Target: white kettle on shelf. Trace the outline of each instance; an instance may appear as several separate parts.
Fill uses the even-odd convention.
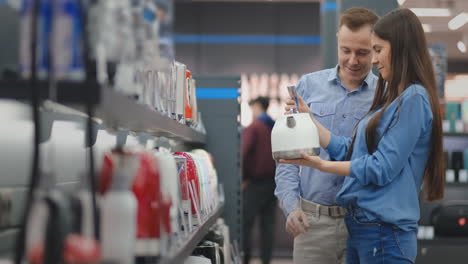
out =
[[[292,114],[288,114],[281,117],[276,121],[272,131],[271,137],[272,151],[273,159],[277,160],[282,159],[301,159],[301,151],[309,155],[319,155],[320,151],[320,146],[318,129],[310,117],[308,113],[298,113],[296,109],[294,109]],[[298,101],[294,86],[287,86],[292,98],[296,101],[296,106],[298,106]]]

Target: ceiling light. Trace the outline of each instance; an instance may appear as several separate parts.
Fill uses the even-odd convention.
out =
[[[468,22],[468,13],[463,12],[456,16],[448,22],[448,28],[451,30],[456,30],[463,26],[464,24]]]
[[[406,3],[406,0],[397,0],[397,1],[400,6],[404,4],[405,1]]]
[[[467,49],[465,43],[462,41],[458,41],[457,46],[460,52],[465,53],[466,53]]]
[[[410,10],[420,17],[447,17],[451,16],[451,13],[449,9],[447,8],[411,8]]]
[[[422,24],[422,26],[424,30],[424,32],[428,33],[431,32],[432,32],[432,26],[429,24]]]

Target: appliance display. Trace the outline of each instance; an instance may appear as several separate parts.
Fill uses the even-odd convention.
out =
[[[139,260],[157,257],[163,257],[166,252],[177,245],[178,241],[192,232],[215,210],[218,204],[217,180],[216,171],[213,165],[211,155],[206,151],[198,149],[193,152],[179,152],[171,153],[168,149],[149,150],[136,145],[136,140],[127,140],[127,144],[121,149],[116,149],[104,155],[99,177],[100,194],[105,198],[111,191],[118,171],[124,170],[127,178],[131,180],[129,189],[135,200],[136,206],[134,214],[135,224],[134,251]],[[106,230],[105,226],[112,222],[101,221],[102,229]],[[133,163],[121,163],[132,156]]]
[[[100,115],[103,120],[93,117],[109,110],[101,108],[105,101],[101,97],[96,109],[82,99],[77,100],[77,105],[90,106],[87,115],[81,114],[82,109],[59,109],[56,114],[67,117],[52,117],[42,129],[47,131],[42,142],[33,145],[40,148],[40,167],[31,175],[46,175],[40,179],[46,182],[35,190],[26,236],[25,254],[31,263],[132,263],[166,257],[192,239],[195,232],[206,232],[207,223],[211,225],[221,212],[218,194],[218,179],[211,154],[201,149],[190,152],[172,152],[173,141],[184,137],[190,141],[191,130],[206,133],[197,106],[196,83],[187,65],[164,57],[160,51],[160,23],[170,1],[122,0],[109,1],[47,0],[25,0],[20,2],[20,49],[19,72],[22,80],[13,80],[13,84],[26,82],[37,70],[39,88],[46,87],[51,100],[61,98],[61,88],[70,83],[82,88],[88,82],[98,82],[102,91],[115,90],[109,94],[120,94],[140,104],[134,108],[165,115],[168,124],[179,122],[193,128],[187,129],[179,125],[167,129],[178,138],[170,140],[169,149],[143,146],[142,134],[147,133],[157,138],[164,133],[140,129],[134,124],[121,126]],[[21,171],[21,175],[30,175],[31,142],[24,140],[33,138],[34,126],[30,116],[33,109],[25,106],[16,117],[3,110],[2,120],[8,123],[1,138],[2,146],[15,151],[3,153],[0,163],[5,171]],[[41,99],[36,113],[53,112]],[[33,14],[35,2],[39,4],[39,14]],[[20,169],[13,168],[19,162],[23,165]],[[33,28],[39,31],[32,39]],[[38,20],[35,26],[32,19],[37,15]],[[32,59],[33,50],[37,50],[37,55]],[[72,121],[62,121],[70,116]],[[20,185],[27,181],[22,177]],[[98,183],[94,186],[94,177]]]

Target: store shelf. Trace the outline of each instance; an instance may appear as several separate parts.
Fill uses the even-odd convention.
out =
[[[461,133],[449,132],[445,132],[444,131],[443,136],[452,137],[468,137],[468,133]]]
[[[220,204],[218,207],[205,222],[186,239],[184,243],[175,249],[171,252],[169,254],[166,258],[161,259],[160,264],[184,263],[185,259],[190,256],[193,251],[199,243],[204,237],[215,223],[222,213],[224,205]]]
[[[447,183],[446,181],[445,186],[450,187],[468,187],[468,183],[453,182]]]
[[[101,94],[102,100],[95,106],[94,113],[94,117],[101,119],[106,126],[114,128],[125,129],[137,132],[145,132],[160,136],[177,139],[182,141],[199,144],[206,144],[206,135],[200,133],[191,128],[172,119],[153,109],[149,106],[137,103],[136,101],[108,88],[101,88]],[[80,106],[72,106],[83,111],[86,110]]]
[[[428,240],[418,240],[418,243],[420,247],[438,245],[449,246],[464,246],[464,247],[468,246],[468,237],[435,237],[434,239]]]
[[[51,89],[46,81],[37,81],[35,88],[40,90],[40,95],[41,99],[49,99],[54,98],[54,101],[64,104],[68,104],[72,103],[83,104],[86,102],[90,102],[93,104],[98,104],[101,97],[101,88],[99,84],[95,82],[58,82],[55,89]],[[30,82],[25,80],[0,80],[0,98],[22,100],[30,100],[32,93],[30,86]]]
[[[57,85],[55,96],[57,104],[49,104],[47,110],[57,113],[64,113],[70,116],[83,116],[86,111],[86,102],[91,102],[94,106],[94,112],[93,117],[98,119],[108,128],[128,130],[136,132],[141,132],[150,133],[157,136],[162,136],[194,144],[206,144],[206,135],[202,134],[187,126],[171,119],[147,105],[140,104],[134,100],[109,88],[100,86],[96,83],[84,83],[62,82]],[[31,97],[29,83],[25,81],[0,81],[0,98],[5,98],[23,100],[27,100]],[[50,98],[51,92],[45,82],[38,82],[37,88],[41,90],[41,98],[45,99]]]

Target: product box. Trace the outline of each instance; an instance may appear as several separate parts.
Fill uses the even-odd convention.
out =
[[[468,149],[465,149],[464,154],[464,168],[467,169],[468,169]]]
[[[462,120],[466,123],[468,123],[468,100],[466,100],[462,102],[461,107],[461,114]]]
[[[446,108],[445,119],[450,121],[450,132],[454,132],[457,130],[455,129],[456,121],[460,115],[460,105],[457,103],[452,102],[448,102],[447,104],[446,102]]]
[[[446,172],[446,181],[447,183],[451,183],[455,182],[455,171],[452,169],[447,169]]]
[[[465,169],[461,169],[459,172],[458,182],[463,183],[467,183],[468,181],[468,171]]]

